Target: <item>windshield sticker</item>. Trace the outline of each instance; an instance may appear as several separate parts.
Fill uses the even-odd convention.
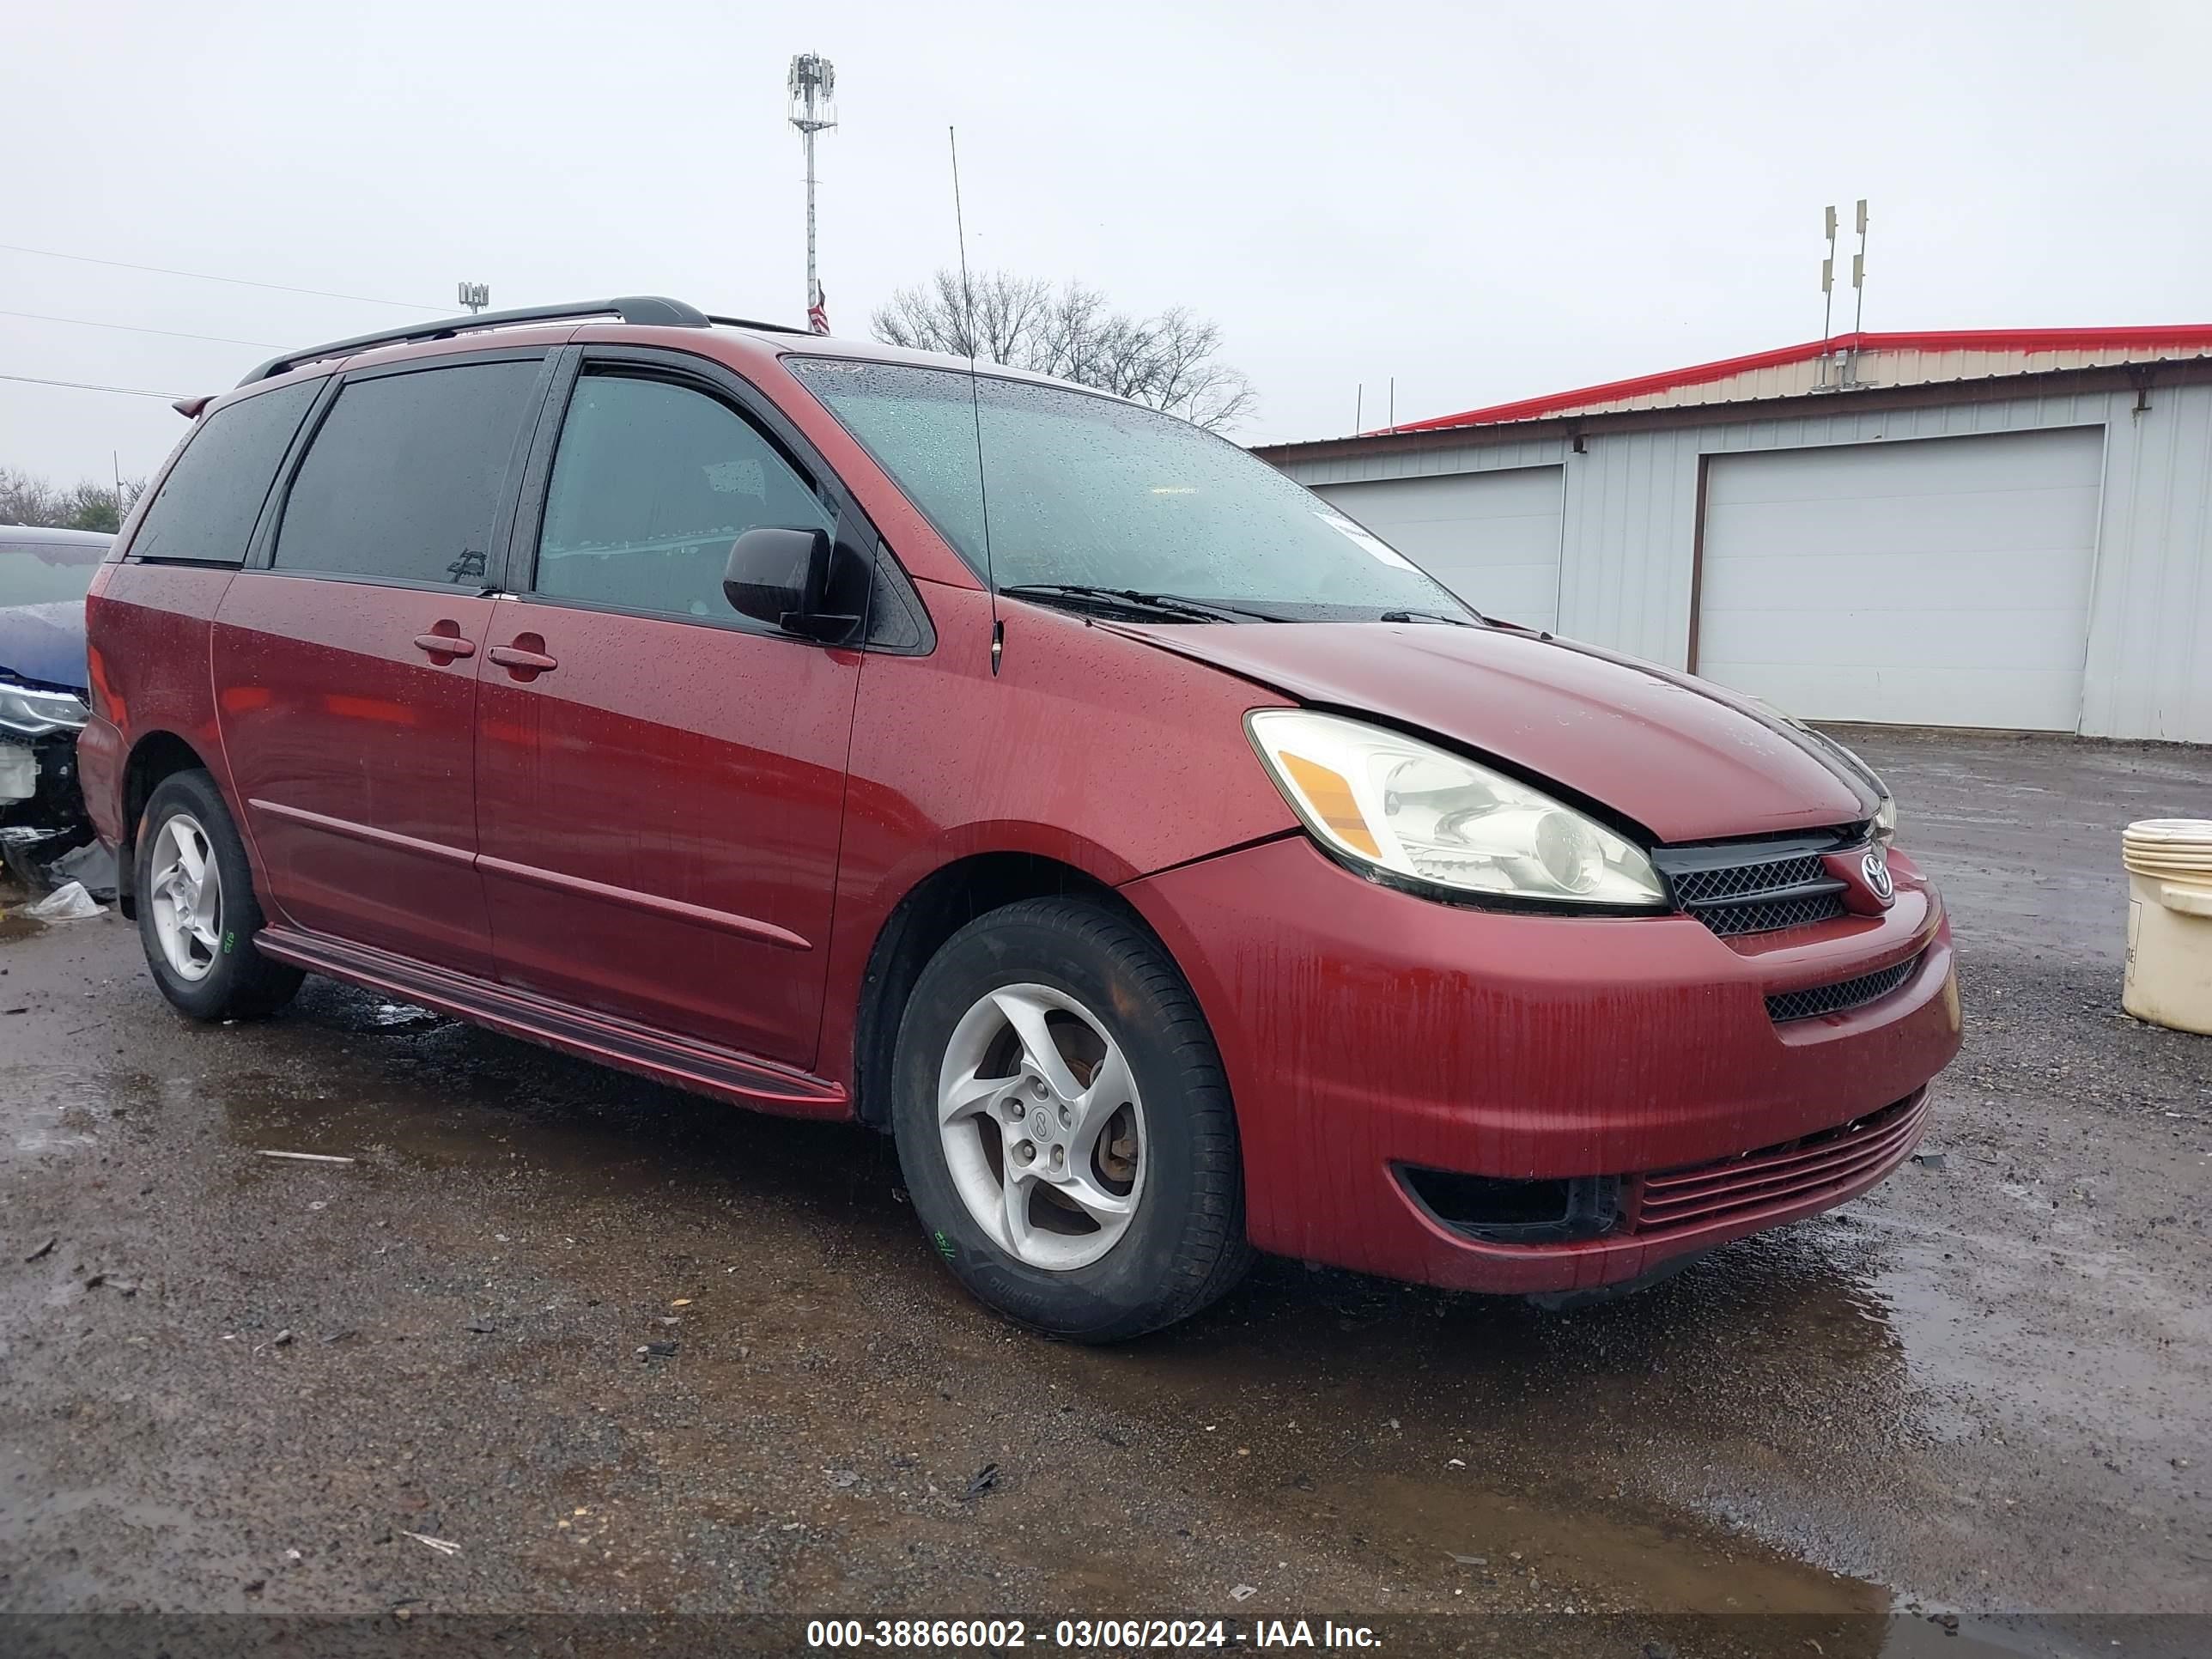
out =
[[[1315,515],[1350,540],[1378,562],[1393,568],[1412,571],[1417,568],[1410,562],[1365,529],[1340,514],[1326,510],[1316,510]]]
[[[707,465],[702,469],[711,489],[717,493],[733,493],[744,495],[766,501],[766,478],[761,461],[755,458],[740,458]]]

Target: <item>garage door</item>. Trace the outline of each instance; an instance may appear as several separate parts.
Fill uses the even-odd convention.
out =
[[[1561,468],[1548,466],[1325,486],[1318,492],[1377,533],[1480,611],[1503,619],[1549,630],[1556,625],[1562,494]]]
[[[2101,428],[1711,457],[1708,462],[1696,672],[1807,719],[2072,731],[2078,726],[2102,464]]]

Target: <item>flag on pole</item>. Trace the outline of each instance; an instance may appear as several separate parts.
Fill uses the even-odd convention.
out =
[[[830,331],[826,312],[826,298],[825,292],[817,281],[807,313],[808,331],[817,335],[828,335]]]

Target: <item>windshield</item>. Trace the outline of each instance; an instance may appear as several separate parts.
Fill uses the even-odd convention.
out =
[[[986,572],[985,501],[989,574],[1001,589],[1060,584],[1128,590],[1252,608],[1280,619],[1365,617],[1404,610],[1468,619],[1467,607],[1378,538],[1243,449],[1199,428],[1152,410],[1055,386],[975,376],[954,370],[840,360],[793,359],[788,364],[981,575]],[[979,488],[977,425],[983,462]]]
[[[106,551],[105,546],[94,544],[32,541],[28,539],[0,543],[0,607],[83,600]]]

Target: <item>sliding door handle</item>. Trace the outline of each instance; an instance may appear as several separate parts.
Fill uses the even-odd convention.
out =
[[[539,673],[550,672],[558,667],[557,659],[544,651],[544,639],[533,633],[520,634],[510,645],[491,647],[486,653],[489,661],[507,669],[514,678],[526,682]]]

